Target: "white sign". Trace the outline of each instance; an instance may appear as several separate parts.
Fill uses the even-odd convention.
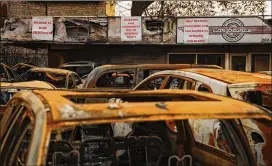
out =
[[[121,41],[141,41],[142,39],[142,30],[141,32],[142,26],[141,21],[141,17],[122,17],[121,20]]]
[[[53,18],[49,16],[40,16],[38,17],[32,17],[32,39],[35,40],[43,40],[52,41],[53,39]]]
[[[203,35],[204,41],[199,43],[271,43],[271,34],[272,30],[271,27],[260,18],[258,17],[217,17],[213,18],[177,18],[177,43],[193,43],[188,41],[196,40],[198,41],[201,36],[197,37],[191,36],[197,34],[193,34],[192,30],[201,30],[201,32],[194,32],[198,34],[198,35]],[[201,27],[194,22],[186,22],[186,20],[207,20],[207,22],[201,22]],[[202,34],[202,30],[208,30],[203,28],[207,25],[209,30],[207,39],[205,37],[206,33]],[[191,27],[195,25],[197,27]],[[191,32],[187,32],[191,30]]]
[[[208,43],[209,29],[208,20],[205,18],[196,18],[198,19],[193,18],[191,19],[185,19],[184,22],[184,43]]]

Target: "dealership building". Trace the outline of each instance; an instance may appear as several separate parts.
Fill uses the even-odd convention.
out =
[[[167,17],[163,19],[152,19],[148,17],[66,17],[47,17],[32,17],[15,21],[11,19],[7,20],[11,23],[7,24],[1,37],[1,43],[6,46],[14,45],[31,49],[46,49],[47,51],[48,66],[53,67],[57,67],[63,63],[71,61],[94,61],[106,64],[122,64],[167,63],[210,64],[221,66],[226,69],[252,72],[272,70],[272,36],[271,19],[266,20],[258,16],[236,17]],[[19,22],[24,22],[31,30],[13,35],[8,27]],[[38,23],[52,22],[43,26]]]

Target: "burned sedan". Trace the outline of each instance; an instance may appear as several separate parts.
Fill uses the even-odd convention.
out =
[[[34,80],[43,81],[47,82],[55,86],[56,88],[73,89],[77,88],[81,83],[81,81],[78,75],[74,72],[68,70],[51,68],[41,68],[37,67],[29,70],[18,78],[18,81],[30,81]]]
[[[153,73],[164,70],[173,70],[185,68],[203,68],[222,69],[222,67],[214,65],[207,65],[187,64],[142,64],[138,65],[104,65],[97,67],[89,74],[84,82],[83,86],[83,89],[94,88],[112,88],[131,89],[134,87],[144,79]]]
[[[166,89],[186,89],[212,93],[250,102],[266,108],[272,112],[272,79],[270,76],[262,74],[226,70],[206,69],[183,69],[179,70],[171,70],[158,72],[150,76],[136,86],[134,90],[143,90]],[[272,159],[270,156],[272,148],[272,128],[266,126],[262,123],[251,120],[244,120],[243,122],[245,131],[246,131],[251,147],[259,164],[262,165],[272,165]]]
[[[155,91],[140,91],[116,93],[102,92],[52,91],[43,91],[35,90],[18,92],[7,105],[6,113],[1,121],[0,150],[0,165],[84,165],[111,166],[115,165],[124,166],[169,166],[182,164],[186,165],[257,165],[252,153],[239,119],[253,119],[271,121],[272,117],[263,109],[244,102],[211,94],[207,94],[194,91],[161,90]],[[89,98],[88,103],[81,104],[72,102],[70,98]],[[67,128],[77,128],[78,132],[72,133],[72,137],[65,137]],[[166,121],[173,121],[177,127],[177,132],[173,132]],[[92,99],[100,99],[101,102],[92,103]],[[211,124],[208,128],[204,124]],[[113,97],[119,101],[113,101]],[[104,103],[110,99],[109,103]]]
[[[0,63],[0,80],[1,82],[5,81],[5,82],[7,81],[8,82],[17,80],[15,78],[15,76],[13,72],[10,67],[3,63]]]

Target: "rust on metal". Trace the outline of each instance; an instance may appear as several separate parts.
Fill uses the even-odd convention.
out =
[[[175,69],[192,68],[207,68],[218,69],[222,69],[222,67],[215,65],[207,65],[189,64],[140,64],[136,65],[103,65],[96,68],[101,70],[101,72],[111,69],[121,69],[132,68],[149,69]]]
[[[227,83],[231,84],[242,83],[254,83],[271,84],[272,80],[271,76],[266,75],[257,73],[251,73],[238,71],[224,70],[211,69],[207,69],[201,68],[203,69],[197,68],[189,68],[187,69],[182,69],[180,70],[185,71],[195,73],[212,78]]]
[[[33,70],[31,71],[44,72],[49,72],[59,74],[67,75],[71,73],[75,73],[75,72],[63,69],[53,68],[47,68],[43,67],[45,68],[37,67],[30,70]]]
[[[56,89],[53,85],[47,82],[41,81],[28,81],[24,82],[1,82],[1,89],[35,89],[33,88],[38,89]]]
[[[129,121],[141,121],[143,117],[145,120],[150,119],[164,119],[168,120],[177,119],[202,118],[222,118],[220,119],[228,118],[262,118],[271,119],[271,117],[267,115],[267,113],[256,107],[243,102],[211,94],[204,94],[194,91],[165,90],[157,91],[133,91],[125,93],[119,93],[102,92],[98,93],[94,92],[78,92],[56,91],[44,91],[34,90],[34,92],[43,98],[50,106],[52,114],[52,121],[59,122],[64,120],[75,121],[75,119],[88,120],[92,120],[92,123],[102,123],[116,121],[123,121],[125,117]],[[163,103],[167,107],[167,111],[164,110],[156,106],[156,102],[118,103],[118,108],[114,110],[108,107],[110,103],[105,103],[81,104],[77,104],[66,98],[70,96],[77,97],[100,97],[104,96],[113,97],[117,95],[122,96],[143,96],[148,94],[152,96],[177,94],[180,95],[189,95],[194,96],[197,98],[206,98],[206,101],[171,101]]]

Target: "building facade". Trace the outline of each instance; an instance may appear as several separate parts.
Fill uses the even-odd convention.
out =
[[[235,17],[166,17],[162,19],[155,19],[147,17],[132,17],[128,18],[116,17],[107,17],[114,15],[114,4],[106,2],[77,2],[6,2],[7,20],[8,24],[4,24],[4,30],[1,36],[1,43],[4,45],[15,45],[35,50],[40,49],[46,49],[48,64],[51,67],[57,67],[66,62],[75,61],[96,61],[103,64],[129,64],[152,63],[179,63],[219,65],[226,69],[252,72],[272,70],[272,35],[271,20],[265,20],[261,17],[257,16]],[[38,36],[38,40],[33,35],[33,29],[40,28],[32,24],[34,18],[39,20],[44,18],[34,16],[49,16],[45,18],[53,22],[46,27],[51,27],[48,33],[50,38],[42,38],[42,35]],[[14,24],[20,28],[12,30],[8,26],[12,26]],[[22,19],[14,19],[18,17]]]
[[[115,12],[115,8],[114,4],[104,1],[66,1],[68,2],[62,1],[37,1],[39,2],[31,1],[8,1],[4,3],[7,5],[7,16],[10,18],[18,18],[36,16],[114,16]]]

